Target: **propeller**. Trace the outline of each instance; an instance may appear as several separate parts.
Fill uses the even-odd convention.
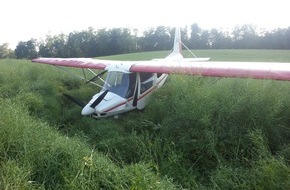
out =
[[[78,105],[83,108],[83,106],[84,108],[86,104],[83,102],[67,94],[63,93],[64,96],[70,100]]]
[[[110,90],[107,90],[101,94],[90,106],[91,108],[95,108],[105,97],[106,95],[109,91]]]
[[[138,91],[139,85],[137,82],[136,91],[134,95],[133,104],[132,104],[135,108],[137,106],[138,100]]]
[[[105,97],[109,91],[110,90],[108,90],[104,91],[91,105],[86,104],[83,102],[67,94],[63,94],[64,96],[81,107],[83,108],[82,111],[82,115],[90,115],[94,113],[94,109]]]
[[[86,84],[87,84],[95,80],[103,75],[108,71],[106,70],[102,72],[92,78],[85,83]]]
[[[92,115],[94,112],[94,108],[104,99],[106,95],[109,91],[110,90],[107,90],[101,94],[91,105],[86,105],[83,109],[81,113],[83,115]]]

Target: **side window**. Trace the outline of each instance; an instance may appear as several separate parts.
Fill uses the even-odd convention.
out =
[[[129,85],[128,90],[126,94],[125,98],[128,98],[133,96],[136,84],[136,73],[133,73],[129,74]]]
[[[154,77],[153,73],[140,73],[141,86],[140,90],[140,94],[144,93],[146,91],[153,86]]]

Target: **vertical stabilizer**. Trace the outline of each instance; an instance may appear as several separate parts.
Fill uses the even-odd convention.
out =
[[[181,53],[182,52],[182,48],[181,35],[180,28],[178,27],[176,27],[175,32],[174,42],[173,46],[173,50],[169,56],[167,56],[167,58],[176,59],[182,59],[183,57]]]
[[[176,27],[175,32],[175,36],[174,43],[173,52],[176,53],[180,53],[181,55],[182,50],[181,37],[180,28],[178,27]]]
[[[175,36],[174,40],[173,49],[171,53],[166,57],[166,59],[170,59],[176,61],[182,61],[180,60],[191,62],[204,61],[208,61],[211,59],[209,58],[199,58],[190,50],[182,43],[181,38],[181,31],[179,27],[176,27],[175,32]],[[193,56],[193,58],[183,58],[182,51],[182,46],[184,46]]]

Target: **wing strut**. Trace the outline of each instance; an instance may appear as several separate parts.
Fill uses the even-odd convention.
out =
[[[89,80],[86,80],[88,81],[84,84],[92,83],[91,82],[96,80],[97,79],[101,79],[101,77],[108,71],[106,70],[102,72],[100,72],[100,73]]]
[[[133,105],[132,103],[133,107],[137,107],[138,101],[138,93],[139,83],[137,83],[136,88],[135,95],[134,93]]]
[[[60,66],[56,65],[55,64],[56,67],[74,76],[78,78],[86,81],[87,84],[88,82],[88,80],[90,84],[91,83],[101,88],[102,88],[102,86],[92,81],[90,81],[85,78],[87,77],[83,77],[68,70]],[[96,75],[94,72],[92,73],[95,75]]]

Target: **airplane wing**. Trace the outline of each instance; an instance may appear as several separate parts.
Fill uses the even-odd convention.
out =
[[[286,80],[290,80],[290,63],[286,63],[260,62],[216,62],[212,61],[204,62],[191,62],[185,61],[173,62],[169,62],[165,61],[159,61],[147,63],[143,62],[137,63],[133,65],[130,69],[131,72],[146,72],[176,74],[182,74],[195,75],[217,77],[226,77],[249,78],[263,79]]]
[[[34,58],[36,59],[32,59],[32,62],[40,63],[58,66],[73,67],[79,68],[83,68],[98,69],[102,70],[106,68],[106,66],[110,65],[110,64],[115,61],[111,61],[107,62],[106,60],[102,60],[100,61],[96,59],[86,58]]]
[[[290,81],[290,63],[286,63],[260,62],[226,62],[204,61],[197,61],[193,62],[189,60],[183,59],[185,60],[176,61],[164,59],[153,60],[149,61],[122,61],[102,60],[86,58],[37,58],[32,60],[34,62],[60,66],[83,68],[97,69],[113,71],[132,72],[146,72],[155,73],[178,74],[197,75],[201,76],[220,77],[254,78],[259,79],[263,79],[286,80]]]

